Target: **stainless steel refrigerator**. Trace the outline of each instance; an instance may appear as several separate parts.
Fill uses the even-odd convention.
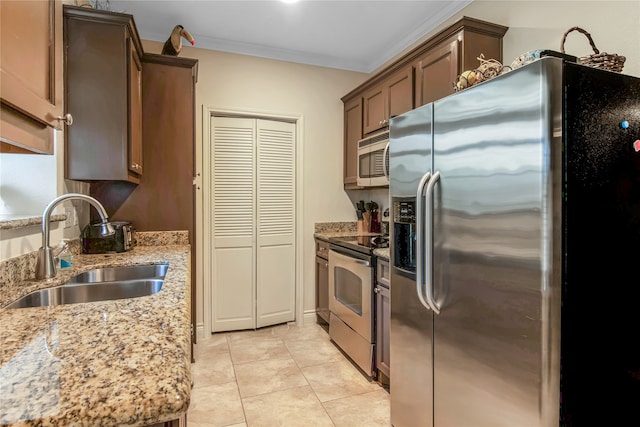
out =
[[[390,378],[391,420],[394,427],[452,427],[640,425],[640,127],[640,79],[570,63],[554,57],[545,58],[392,119],[390,126],[391,268]]]

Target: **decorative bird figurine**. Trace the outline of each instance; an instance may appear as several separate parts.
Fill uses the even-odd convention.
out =
[[[192,35],[181,25],[176,25],[172,31],[171,35],[164,44],[161,54],[165,55],[178,56],[181,50],[182,46],[182,41],[181,41],[183,37],[193,45],[196,43]]]

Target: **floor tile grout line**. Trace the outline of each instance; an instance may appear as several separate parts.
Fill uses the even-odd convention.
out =
[[[229,351],[229,356],[231,361],[231,365],[233,370],[236,387],[240,401],[241,406],[242,408],[244,423],[249,427],[249,423],[247,417],[246,411],[240,391],[235,365],[233,362],[233,357],[231,353],[231,344],[229,339],[229,335],[226,336],[227,343],[227,347]]]

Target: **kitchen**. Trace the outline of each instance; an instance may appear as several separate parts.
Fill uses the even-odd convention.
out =
[[[302,187],[306,196],[302,202],[303,232],[301,266],[304,298],[300,305],[304,320],[312,319],[315,309],[313,242],[314,223],[325,222],[355,221],[355,204],[360,200],[374,200],[385,209],[388,205],[388,190],[343,190],[342,160],[343,124],[342,97],[367,78],[367,74],[315,67],[186,47],[182,55],[199,59],[200,70],[196,96],[198,105],[221,106],[238,109],[248,106],[255,110],[276,111],[302,111],[305,116],[305,138]],[[562,32],[576,24],[586,27],[595,35],[599,47],[626,54],[625,74],[638,75],[637,38],[637,5],[633,2],[589,2],[576,8],[576,2],[554,3],[540,12],[538,2],[474,2],[458,13],[502,24],[509,27],[504,40],[504,58],[514,58],[528,50],[542,46],[557,49]],[[20,208],[33,203],[37,207],[28,211],[40,214],[42,207],[57,194],[86,190],[81,183],[63,180],[62,155],[45,158],[34,156],[20,156],[22,163],[14,166],[13,157],[2,153],[3,202],[11,204],[17,198]],[[14,232],[2,231],[2,260],[36,250],[40,245],[40,234],[37,226]],[[206,314],[202,296],[204,292],[202,272],[195,272],[199,277],[197,327],[199,335],[206,332],[210,316]],[[7,186],[18,194],[38,194],[46,192],[36,203],[5,193]],[[203,145],[201,116],[196,113],[197,149]],[[73,230],[54,229],[53,242],[63,237],[74,237]],[[159,52],[161,43],[142,40],[146,51]],[[570,52],[584,52],[588,47],[574,44]],[[56,153],[60,152],[63,138],[59,138]],[[201,234],[196,246],[202,248],[203,243]],[[546,13],[552,6],[557,13]],[[202,159],[202,154],[197,152],[196,157]]]

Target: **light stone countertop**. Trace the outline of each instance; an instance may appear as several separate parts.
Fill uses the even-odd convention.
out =
[[[385,259],[385,260],[389,261],[390,259],[390,248],[378,248],[374,249],[373,254],[379,258]]]
[[[38,216],[20,215],[16,215],[0,214],[0,230],[11,230],[30,226],[34,225],[38,225],[42,224],[42,215]],[[55,214],[50,217],[50,222],[60,222],[66,220],[66,214]]]
[[[74,256],[74,268],[70,271],[60,271],[57,278],[34,282],[23,282],[23,295],[35,289],[58,285],[76,273],[99,267],[166,262],[170,263],[161,292],[149,296],[120,300],[20,309],[0,309],[0,425],[18,426],[41,425],[51,426],[148,425],[176,419],[187,411],[191,393],[190,322],[190,250],[188,245],[138,246],[129,252],[110,254]]]

